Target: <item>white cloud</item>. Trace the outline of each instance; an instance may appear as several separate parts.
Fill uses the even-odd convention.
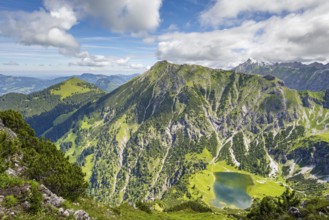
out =
[[[147,44],[152,44],[156,42],[157,38],[156,36],[146,36],[145,38],[144,36],[143,42]]]
[[[75,65],[101,67],[110,65],[112,61],[103,56],[97,55],[95,56],[81,50],[79,42],[68,32],[77,24],[84,19],[92,17],[107,28],[115,32],[125,33],[129,33],[133,36],[145,36],[148,32],[157,28],[160,22],[160,15],[159,11],[163,0],[124,0],[120,1],[114,0],[44,0],[44,7],[34,12],[19,12],[15,11],[9,12],[0,12],[0,36],[10,37],[16,39],[20,44],[27,45],[36,45],[57,48],[60,54],[81,59],[70,64]],[[116,64],[125,65],[130,60],[126,58],[117,60]]]
[[[116,65],[121,66],[129,66],[128,64],[131,59],[130,57],[119,58],[113,57],[108,57],[101,55],[90,55],[87,51],[83,51],[79,53],[75,55],[75,56],[81,60],[78,61],[69,63],[69,65],[74,66],[86,66],[95,68],[99,67],[103,67]]]
[[[69,65],[74,66],[80,66],[97,67],[103,67],[111,65],[111,63],[110,59],[102,55],[91,55],[86,51],[84,51],[77,54],[76,53],[76,57],[80,59],[79,61],[69,63]]]
[[[130,57],[126,57],[124,58],[123,58],[116,60],[116,63],[119,65],[125,65],[129,62],[131,58]]]
[[[0,34],[7,37],[11,37],[15,39],[20,43],[26,45],[39,45],[48,47],[51,46],[59,49],[63,49],[73,51],[79,51],[79,44],[74,38],[74,37],[67,32],[70,29],[77,23],[77,21],[72,10],[64,6],[54,11],[46,11],[42,10],[30,13],[20,12],[12,12],[2,13],[2,15],[5,19],[0,28]]]
[[[283,13],[296,12],[303,10],[308,10],[315,7],[320,6],[321,4],[326,2],[326,0],[276,0],[272,1],[266,0],[217,0],[212,7],[200,14],[200,19],[202,24],[205,25],[215,26],[222,25],[233,25],[240,22],[245,19],[249,19],[260,18],[254,13],[266,13],[275,14],[279,15]]]
[[[144,69],[145,70],[149,68],[142,64],[132,64],[131,63],[130,68],[135,69]]]
[[[308,8],[304,7],[302,11],[289,13],[284,16],[272,16],[260,21],[255,21],[251,18],[236,26],[222,30],[216,30],[200,33],[171,33],[159,36],[159,41],[157,53],[158,58],[180,63],[195,63],[218,68],[229,68],[251,57],[256,59],[275,62],[288,61],[297,61],[308,62],[312,61],[329,62],[329,49],[325,46],[329,40],[329,2],[323,2],[316,6],[312,4],[316,1],[283,1],[291,3],[275,9],[280,5],[266,1],[271,6],[265,6],[265,3],[261,4],[259,0],[251,1],[239,1],[242,6],[237,6],[240,10],[234,8],[238,1],[224,1],[218,1],[218,3],[225,3],[228,11],[220,15],[222,10],[217,9],[218,16],[224,18],[229,17],[233,19],[238,18],[241,11],[247,10],[251,10],[256,12],[270,10],[270,12],[296,10],[301,9],[302,3],[295,2],[303,2]],[[243,2],[250,3],[248,7]],[[249,2],[258,2],[258,6],[255,4]]]
[[[169,27],[167,29],[168,32],[173,32],[179,30],[178,26],[176,24],[173,24],[169,25]]]
[[[102,23],[104,25],[111,30],[117,32],[125,32],[138,34],[144,32],[151,31],[157,28],[160,22],[160,12],[159,12],[162,2],[162,0],[97,0],[83,0],[82,3],[85,6],[84,9],[87,13],[100,20]],[[81,5],[81,2],[77,0],[77,4]]]

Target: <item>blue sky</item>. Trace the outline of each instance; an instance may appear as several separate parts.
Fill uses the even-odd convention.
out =
[[[128,74],[144,72],[157,61],[164,59],[177,63],[192,63],[217,68],[230,68],[250,58],[271,62],[287,62],[291,61],[312,62],[328,62],[329,50],[323,46],[329,39],[329,2],[324,0],[279,0],[275,1],[259,0],[138,0],[131,1],[101,0],[8,0],[0,2],[0,74],[32,75],[43,77],[76,74],[87,72],[110,74]]]

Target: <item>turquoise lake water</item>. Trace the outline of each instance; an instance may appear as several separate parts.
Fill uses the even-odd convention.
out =
[[[215,173],[216,181],[214,185],[214,189],[216,198],[211,204],[217,207],[222,208],[226,206],[235,206],[236,208],[245,209],[250,207],[252,203],[252,199],[247,193],[247,188],[253,184],[252,178],[248,175],[230,172],[219,172]]]

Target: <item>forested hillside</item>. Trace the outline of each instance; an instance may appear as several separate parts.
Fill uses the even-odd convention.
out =
[[[0,97],[0,110],[5,110],[12,109],[20,112],[35,131],[38,136],[41,136],[55,125],[60,123],[85,104],[93,101],[105,94],[104,92],[93,85],[76,78],[72,78],[64,82],[48,88],[40,92],[33,93],[28,95],[13,93]]]

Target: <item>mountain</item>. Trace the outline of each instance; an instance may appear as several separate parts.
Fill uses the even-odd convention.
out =
[[[110,92],[132,79],[138,76],[140,74],[124,75],[111,75],[109,76],[98,74],[85,73],[83,74],[75,77],[95,85],[99,88],[106,92]],[[64,81],[72,77],[62,77],[52,80],[55,82],[59,82]]]
[[[33,130],[25,123],[22,116],[18,113],[11,110],[9,111],[0,112],[0,219],[36,219],[40,220],[59,219],[69,219],[84,220],[99,219],[128,220],[136,218],[141,220],[146,219],[166,219],[171,220],[194,219],[206,219],[221,220],[225,218],[230,220],[235,218],[229,216],[230,211],[214,210],[202,204],[195,202],[190,202],[165,210],[163,205],[148,204],[140,202],[131,205],[125,204],[118,207],[112,207],[107,204],[99,203],[85,196],[86,182],[83,180],[84,176],[79,166],[70,163],[63,153],[56,149],[56,146],[48,141],[35,137]]]
[[[81,80],[77,78],[72,78],[66,81],[48,88],[42,91],[33,93],[28,95],[13,93],[7,94],[0,97],[0,110],[7,110],[12,109],[20,112],[35,131],[38,136],[42,135],[50,128],[64,120],[85,104],[93,101],[105,94],[104,92],[94,85]]]
[[[138,76],[140,74],[135,74],[131,75],[113,75],[106,77],[98,79],[95,83],[96,86],[107,92],[110,92],[114,90],[120,86],[124,84],[130,80]]]
[[[324,107],[327,99],[325,93],[307,92],[300,92],[286,88],[281,80],[273,77],[244,74],[238,74],[233,71],[216,70],[196,65],[176,65],[163,61],[158,63],[147,72],[135,78],[109,94],[103,96],[95,102],[87,104],[75,112],[65,120],[48,130],[45,137],[57,142],[58,146],[69,156],[71,162],[76,162],[82,166],[90,185],[88,192],[96,199],[115,205],[128,202],[161,200],[165,203],[174,205],[186,201],[198,200],[212,206],[217,197],[215,189],[216,175],[225,172],[242,175],[253,183],[247,189],[251,198],[262,198],[266,196],[279,196],[284,192],[286,184],[305,195],[323,196],[328,194],[328,170],[329,136],[327,127],[329,123],[329,110]]]
[[[99,74],[86,73],[81,75],[75,76],[60,77],[54,79],[46,80],[30,77],[18,77],[2,75],[0,73],[0,96],[10,93],[30,94],[31,93],[43,90],[51,86],[65,81],[73,77],[75,77],[93,84],[106,92],[110,92],[131,79],[139,75],[138,74],[126,75],[112,75],[108,76]]]
[[[329,64],[314,63],[306,65],[298,62],[288,63],[277,63],[273,64],[260,61],[257,61],[249,58],[246,62],[241,64],[234,69],[235,72],[252,74],[267,75],[272,75],[283,80],[288,87],[293,89],[302,90],[321,91],[329,89]]]
[[[29,77],[17,77],[2,75],[0,73],[0,95],[4,95],[5,94],[14,92],[19,93],[26,94],[47,88],[50,84],[47,81],[35,78]]]

